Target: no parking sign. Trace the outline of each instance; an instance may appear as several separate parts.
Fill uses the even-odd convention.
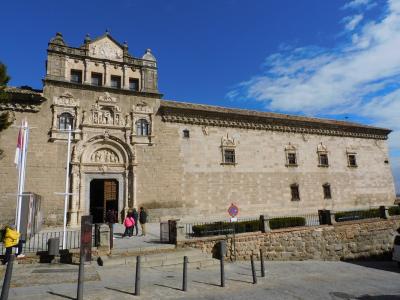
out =
[[[232,203],[228,209],[228,212],[231,217],[231,222],[235,222],[237,221],[237,217],[236,216],[238,215],[239,209],[236,205]]]

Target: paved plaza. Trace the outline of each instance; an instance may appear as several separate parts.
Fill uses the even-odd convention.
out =
[[[368,299],[400,299],[400,276],[398,266],[393,262],[361,262],[357,263],[312,261],[300,262],[267,262],[267,273],[265,278],[261,278],[258,262],[257,267],[258,282],[255,286],[252,281],[250,262],[241,262],[226,264],[226,288],[220,288],[219,266],[215,265],[201,269],[189,268],[188,292],[181,292],[182,267],[165,267],[143,268],[142,275],[141,296],[134,296],[134,267],[126,265],[122,266],[100,267],[93,264],[85,267],[86,275],[84,299],[237,299]],[[78,266],[64,265],[17,265],[15,269],[10,294],[10,299],[41,299],[76,299],[76,283]]]

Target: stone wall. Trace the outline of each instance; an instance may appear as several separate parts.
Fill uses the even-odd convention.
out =
[[[394,237],[397,233],[396,231],[400,224],[400,218],[396,217],[389,220],[367,220],[355,222],[345,222],[329,226],[293,228],[282,230],[277,230],[265,233],[260,233],[262,232],[238,234],[235,241],[236,251],[236,258],[239,260],[249,259],[251,254],[258,256],[261,248],[267,260],[307,260],[311,259],[320,260],[347,260],[388,254],[392,250]],[[227,251],[226,259],[234,259],[233,243],[233,239],[220,236],[207,238],[187,240],[179,242],[177,246],[199,248],[204,252],[216,254],[217,248],[217,242],[223,240],[227,240]]]

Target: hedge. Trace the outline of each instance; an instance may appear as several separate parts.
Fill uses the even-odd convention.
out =
[[[380,218],[380,213],[379,209],[370,209],[368,210],[357,211],[337,212],[335,214],[335,218],[336,222],[340,222],[347,221],[364,219],[373,218]]]
[[[251,221],[244,221],[231,223],[227,222],[217,222],[209,224],[197,225],[192,226],[193,236],[197,237],[217,235],[230,234],[235,230],[235,233],[254,232],[260,230],[260,224],[259,220],[255,220]]]
[[[395,215],[400,215],[400,206],[391,206],[393,207],[389,207],[388,211],[390,216]]]
[[[278,218],[272,218],[269,222],[270,228],[273,229],[287,228],[291,227],[304,226],[306,225],[306,219],[303,217],[280,217]]]

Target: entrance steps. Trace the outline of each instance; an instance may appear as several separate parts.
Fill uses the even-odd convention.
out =
[[[188,256],[189,265],[188,266],[193,268],[201,268],[220,263],[219,261],[212,258],[210,254],[204,254],[201,250],[192,248],[185,248],[183,249],[171,249],[158,253],[144,253],[146,252],[136,253],[131,252],[128,256],[126,255],[118,255],[114,254],[106,256],[99,256],[97,260],[99,264],[103,264],[105,266],[128,265],[136,266],[136,256],[139,255],[142,257],[141,263],[141,267],[148,268],[148,267],[171,266],[175,266],[182,265],[184,256]]]

